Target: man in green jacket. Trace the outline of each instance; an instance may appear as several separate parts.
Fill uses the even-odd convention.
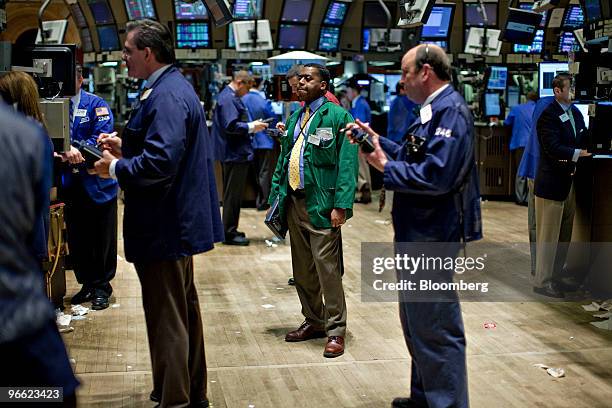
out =
[[[295,342],[328,336],[324,353],[324,357],[336,357],[343,354],[346,328],[346,305],[342,282],[342,247],[340,227],[351,217],[358,167],[357,146],[351,144],[339,131],[354,120],[346,110],[328,101],[325,96],[330,84],[330,72],[319,64],[306,64],[300,70],[298,90],[298,98],[306,103],[303,108],[295,112],[287,121],[285,136],[281,138],[281,151],[272,181],[271,205],[278,197],[281,217],[286,217],[291,238],[293,274],[305,321],[298,329],[287,333],[285,341]]]

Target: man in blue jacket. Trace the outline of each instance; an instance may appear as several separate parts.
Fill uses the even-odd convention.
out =
[[[267,201],[269,196],[275,163],[274,158],[274,139],[263,130],[254,134],[252,140],[252,144],[254,151],[254,160],[257,184],[258,188],[256,200],[256,206],[258,210],[265,210],[270,207]],[[251,118],[262,119],[274,119],[276,115],[274,114],[270,101],[266,100],[258,90],[254,77],[251,81],[249,92],[242,97],[242,101],[246,107],[249,113]],[[268,124],[273,127],[276,123],[276,119]]]
[[[202,322],[197,292],[194,281],[193,255],[211,250],[223,237],[213,166],[213,160],[204,111],[192,86],[173,65],[175,58],[172,35],[166,26],[151,20],[141,20],[128,23],[123,55],[130,77],[146,79],[146,86],[125,127],[122,139],[106,134],[101,136],[100,141],[105,149],[103,158],[95,163],[95,170],[100,176],[116,178],[125,193],[124,238],[126,260],[134,263],[141,285],[153,374],[152,400],[159,401],[162,407],[208,407],[206,368]]]
[[[410,99],[421,106],[420,117],[409,130],[412,138],[400,146],[386,138],[381,138],[368,126],[356,121],[372,138],[376,150],[367,156],[368,162],[384,174],[384,188],[394,191],[392,215],[395,234],[396,252],[400,253],[407,243],[436,243],[450,256],[456,256],[455,250],[459,242],[477,240],[482,237],[479,184],[474,157],[474,133],[472,116],[464,100],[450,85],[451,67],[446,53],[438,46],[425,44],[410,49],[402,59],[402,82]],[[406,342],[412,357],[411,396],[407,398],[395,398],[393,407],[468,408],[468,397],[465,337],[460,305],[453,291],[444,301],[418,301],[410,291],[400,294],[400,316]],[[453,271],[435,271],[442,282],[453,281]],[[403,279],[399,272],[398,279]]]
[[[367,101],[363,95],[364,91],[361,86],[354,82],[350,82],[347,88],[347,97],[351,103],[351,108],[350,112],[353,117],[365,123],[371,123],[372,118],[371,109]],[[371,180],[370,169],[366,159],[359,155],[359,171],[357,189],[362,195],[355,201],[359,203],[366,204],[371,203]]]
[[[417,117],[416,111],[417,105],[408,98],[402,85],[399,81],[396,86],[396,96],[391,103],[388,115],[388,127],[386,137],[392,141],[399,144],[403,143],[403,138],[406,134],[409,127],[415,121]]]
[[[70,149],[62,155],[62,159],[67,161],[72,165],[63,171],[62,178],[63,183],[62,196],[66,203],[65,212],[69,250],[75,275],[82,288],[71,300],[71,304],[79,304],[88,301],[92,301],[92,309],[99,310],[107,308],[112,290],[110,282],[115,277],[117,262],[117,181],[110,179],[103,179],[95,175],[88,174],[81,153],[72,145]],[[77,85],[78,93],[71,99],[69,109],[71,142],[77,141],[96,146],[97,137],[102,133],[109,133],[113,131],[113,117],[110,107],[103,99],[81,89],[83,81],[82,68],[77,66]]]
[[[233,79],[219,94],[213,117],[212,135],[217,147],[217,159],[223,161],[223,221],[225,232],[225,244],[245,246],[249,244],[249,240],[238,229],[241,202],[250,164],[254,157],[252,142],[252,135],[265,130],[269,124],[253,119],[241,99],[248,91],[251,79],[249,74],[245,71],[239,71],[234,74]]]

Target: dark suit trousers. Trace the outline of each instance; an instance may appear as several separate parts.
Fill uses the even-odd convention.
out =
[[[75,180],[73,184],[64,191],[63,197],[66,202],[65,213],[67,229],[67,238],[72,265],[78,282],[85,285],[102,289],[106,289],[109,283],[115,276],[117,264],[117,203],[116,199],[100,204],[93,201],[79,180]]]
[[[270,193],[273,173],[275,164],[274,157],[274,150],[270,149],[255,149],[255,168],[258,188],[256,202],[256,207],[259,208],[266,204],[267,204]]]
[[[342,245],[340,229],[317,229],[310,222],[305,203],[305,199],[291,196],[287,198],[287,215],[290,238],[293,272],[296,288],[302,307],[302,312],[308,322],[318,328],[325,329],[328,336],[345,336],[347,315],[345,298],[342,282]]]
[[[203,331],[200,309],[193,273],[193,257],[185,257],[175,261],[160,261],[148,263],[136,263],[135,267],[142,287],[142,294],[152,366],[154,393],[161,396],[161,407],[186,407],[191,402],[196,403],[206,399],[207,381]]]
[[[223,203],[223,212],[222,216],[224,227],[226,240],[232,240],[237,234],[241,204],[250,164],[249,162],[239,163],[228,162],[223,164],[223,178],[224,182]]]

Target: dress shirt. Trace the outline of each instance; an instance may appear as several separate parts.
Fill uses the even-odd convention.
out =
[[[249,121],[248,123],[247,121],[248,129],[248,133],[255,133],[254,124],[254,122],[253,121]],[[227,85],[235,94],[237,90],[231,85],[231,83]],[[247,112],[249,115],[249,119],[253,119],[251,118],[250,117],[250,111],[249,113],[247,108]],[[245,108],[246,110],[246,105]]]
[[[447,88],[450,84],[445,84],[437,90],[433,92],[433,93],[429,95],[422,105],[421,108],[423,108],[429,104],[432,103],[435,98]]]
[[[573,104],[564,104],[557,100],[557,102],[568,116],[572,126],[574,132],[574,136],[577,137],[574,118],[573,116],[572,109]],[[578,161],[581,150],[582,149],[575,149],[572,159],[573,163]]]
[[[327,100],[323,95],[317,99],[309,104],[310,112],[310,117],[303,129],[303,133],[304,141],[301,148],[299,164],[300,178],[300,183],[298,189],[304,189],[304,163],[303,159],[304,149],[306,145],[307,141],[307,136],[309,127],[311,122],[314,117],[316,112]],[[299,136],[301,128],[301,124],[305,111],[304,107],[301,112],[295,127],[293,138],[293,142],[295,142]]]

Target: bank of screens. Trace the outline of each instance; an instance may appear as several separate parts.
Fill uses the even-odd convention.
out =
[[[517,53],[540,54],[542,52],[544,36],[544,30],[537,30],[533,41],[531,45],[515,44],[513,46],[513,52]]]
[[[520,3],[519,6],[519,8],[532,11],[533,7],[533,3]],[[539,13],[542,15],[542,19],[540,25],[540,27],[544,28],[546,24],[547,15],[547,11],[546,11]]]
[[[136,20],[148,18],[151,19],[156,19],[156,15],[153,3],[153,0],[125,0],[125,4],[128,15],[129,20]]]
[[[551,62],[543,62],[539,64],[539,96],[541,97],[554,95],[552,85],[553,80],[555,76],[559,73],[567,73],[569,70],[569,63]]]
[[[176,22],[176,44],[177,48],[208,48],[210,44],[209,27],[207,22]]]
[[[174,0],[174,4],[176,20],[203,20],[207,19],[207,10],[202,1],[197,1],[194,3],[186,3],[181,0]]]
[[[91,35],[91,34],[88,28],[84,28],[80,30],[81,38],[81,45],[84,52],[92,52],[94,51],[93,46]]]
[[[261,18],[263,14],[263,0],[236,0],[234,4],[233,14],[235,19],[248,19]],[[253,9],[253,2],[255,5],[255,9]]]
[[[501,116],[501,111],[500,98],[499,94],[495,93],[485,93],[484,100],[485,104],[484,111],[484,116],[489,117],[494,117]]]
[[[350,3],[338,1],[331,1],[326,12],[323,22],[324,25],[340,26],[342,25],[346,16],[348,9]]]
[[[337,51],[339,47],[340,27],[322,27],[320,31],[320,35],[319,40],[318,49],[322,51]]]
[[[575,36],[574,36],[573,32],[562,32],[559,38],[558,47],[557,51],[560,53],[567,53],[573,51],[579,51],[580,47],[576,40]]]
[[[506,88],[508,73],[507,67],[496,66],[492,66],[491,68],[489,77],[487,85],[487,89],[492,90],[505,90]]]
[[[310,17],[312,6],[312,0],[285,0],[283,9],[281,17],[281,22],[295,22],[308,23]]]
[[[88,27],[87,22],[78,3],[74,3],[69,6],[73,17],[77,26],[80,28],[86,28]]]
[[[97,29],[99,41],[100,49],[102,51],[110,51],[119,50],[119,42],[118,37],[117,30],[115,25],[108,25],[104,26],[98,26]]]
[[[283,49],[305,49],[306,44],[307,32],[308,26],[304,25],[281,24],[279,29],[278,48]]]
[[[114,19],[108,4],[106,0],[87,0],[94,19],[96,24],[110,24],[114,23]]]
[[[449,35],[452,21],[454,6],[450,5],[448,6],[434,6],[427,21],[423,27],[421,36],[424,38],[434,38],[447,39]]]
[[[464,13],[465,25],[470,26],[483,26],[485,25],[482,13],[480,3],[465,3],[465,11]],[[497,26],[497,10],[498,6],[497,3],[484,3],[485,10],[487,15],[487,25],[492,27]]]
[[[602,14],[600,0],[584,0],[585,7],[585,11],[586,17],[587,22],[590,23],[598,21],[602,19]]]
[[[566,12],[563,25],[567,29],[577,29],[582,27],[584,23],[584,17],[581,6],[575,5],[569,7]]]

